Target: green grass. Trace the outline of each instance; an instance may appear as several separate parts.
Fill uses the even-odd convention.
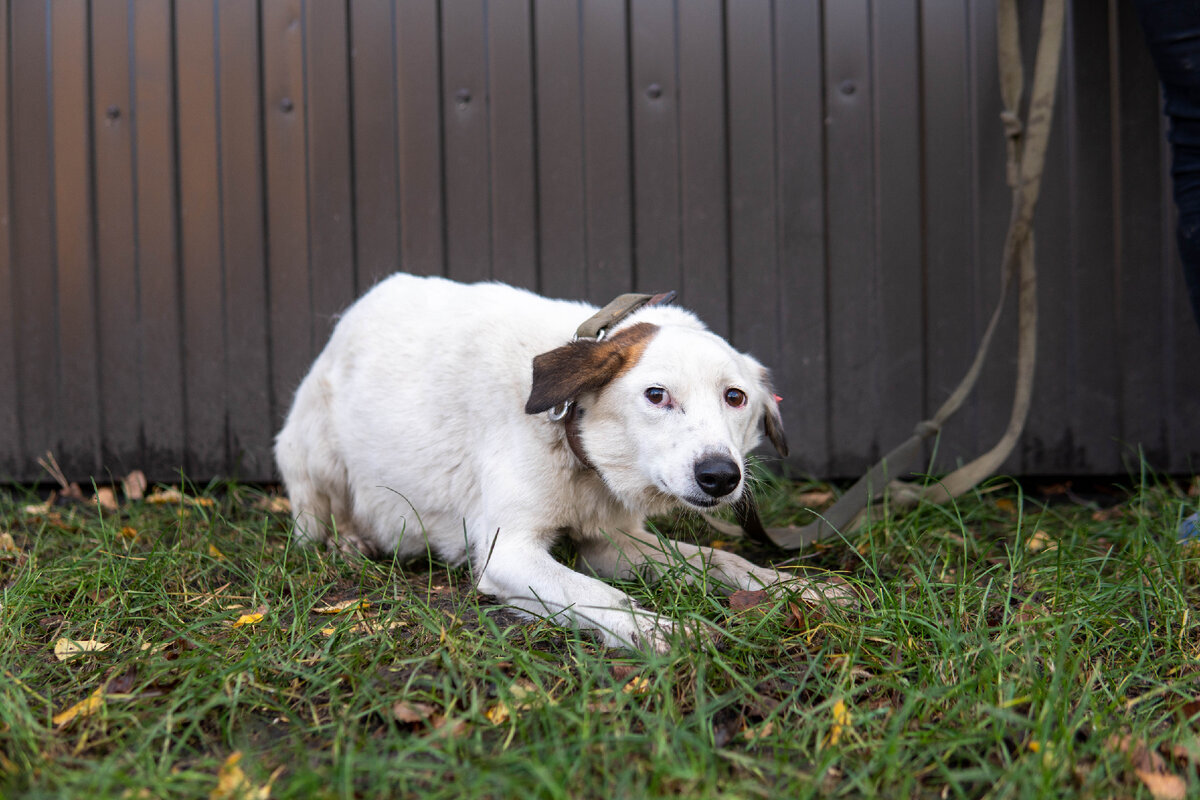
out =
[[[1122,734],[1165,756],[1158,768],[1200,787],[1192,753],[1200,688],[1200,623],[1195,612],[1200,550],[1176,542],[1177,523],[1200,503],[1171,482],[1147,479],[1105,499],[1106,512],[1056,496],[1025,497],[1012,482],[996,481],[952,507],[929,506],[877,522],[848,541],[825,544],[789,562],[840,571],[871,596],[859,610],[813,609],[781,599],[736,612],[727,600],[672,581],[628,587],[643,603],[704,631],[663,657],[601,648],[588,638],[543,622],[524,622],[471,592],[469,573],[440,565],[349,561],[290,544],[287,518],[255,507],[264,495],[244,485],[216,484],[195,492],[213,505],[129,503],[113,514],[81,503],[30,514],[32,496],[0,494],[0,524],[20,552],[0,551],[0,797],[209,798],[225,760],[237,751],[248,788],[270,787],[271,798],[410,797],[1061,797],[1153,796],[1134,771],[1133,748],[1114,744]],[[767,480],[763,505],[771,524],[804,518],[807,487]],[[103,641],[109,648],[59,661],[53,647],[61,639]],[[329,616],[314,609],[357,598],[370,606]],[[662,520],[671,535],[696,536],[693,520]],[[727,545],[761,562],[781,557],[739,542]],[[91,713],[55,723],[56,716],[91,697]],[[261,622],[233,627],[248,613],[262,613]]]

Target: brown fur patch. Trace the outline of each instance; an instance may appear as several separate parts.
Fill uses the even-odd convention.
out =
[[[637,323],[619,331],[610,338],[599,341],[584,339],[571,342],[534,358],[531,391],[525,409],[528,414],[541,413],[587,392],[597,391],[636,364],[649,341],[658,330],[658,326],[648,323]]]

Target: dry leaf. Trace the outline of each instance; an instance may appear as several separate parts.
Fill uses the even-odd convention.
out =
[[[1010,515],[1015,515],[1016,511],[1016,506],[1014,501],[1009,498],[1004,497],[996,499],[995,506],[998,510]]]
[[[115,491],[110,487],[98,487],[92,501],[101,508],[107,511],[117,511],[119,507],[116,497]]]
[[[356,599],[345,600],[332,604],[319,607],[313,609],[313,613],[330,615],[340,613],[349,610],[358,610],[365,611],[371,606],[368,600]]]
[[[64,661],[82,653],[102,651],[110,647],[110,643],[93,640],[73,640],[66,638],[59,638],[54,644],[54,651],[56,658],[60,661]]]
[[[194,506],[213,507],[216,502],[210,498],[185,496],[178,488],[171,487],[166,489],[157,489],[145,498],[146,502],[159,505],[166,504],[175,504],[180,505],[189,504]]]
[[[134,542],[138,539],[139,535],[137,530],[130,526],[123,526],[119,532],[121,538],[129,542]]]
[[[638,696],[646,695],[649,692],[651,685],[649,680],[643,676],[636,676],[623,686],[622,693]]]
[[[267,606],[260,606],[253,612],[240,615],[238,619],[231,626],[235,628],[256,624],[262,621],[267,610]]]
[[[16,544],[12,536],[8,531],[0,532],[0,558],[16,558],[24,554]]]
[[[210,543],[208,546],[208,554],[212,557],[220,561],[226,560],[226,556],[214,545]]]
[[[220,768],[217,778],[217,785],[209,795],[210,800],[267,800],[270,795],[272,783],[282,770],[277,770],[271,777],[266,784],[260,787],[254,786],[246,777],[239,764],[242,757],[241,751],[236,751],[227,758]]]
[[[502,700],[490,708],[485,715],[488,720],[494,725],[501,725],[510,718],[510,711],[507,705]]]
[[[377,620],[366,619],[340,630],[344,633],[357,634],[371,634],[391,631],[406,625],[404,620],[394,620],[383,624]],[[327,626],[320,629],[320,633],[327,637],[339,632],[339,628],[332,626]]]
[[[57,727],[62,727],[79,717],[85,717],[94,714],[104,706],[104,686],[96,690],[84,700],[71,706],[53,717],[51,722]]]
[[[754,728],[747,728],[742,731],[742,736],[749,741],[753,741],[760,740],[769,736],[774,732],[775,726],[774,721],[769,721]]]
[[[834,704],[832,710],[833,721],[828,740],[828,744],[835,745],[839,742],[845,731],[850,728],[852,720],[851,715],[847,706],[843,700],[839,698]]]
[[[1099,522],[1103,522],[1118,519],[1123,516],[1124,510],[1122,506],[1117,505],[1106,509],[1101,509],[1094,511],[1091,515],[1092,521]]]
[[[730,608],[735,611],[743,611],[770,601],[770,597],[766,591],[760,590],[737,590],[729,596]]]
[[[127,475],[122,481],[122,489],[127,501],[139,501],[144,498],[145,492],[148,487],[148,482],[144,473],[140,470],[134,470]]]
[[[409,724],[419,723],[431,720],[436,712],[436,708],[432,705],[426,703],[416,702],[397,701],[393,706],[392,711],[393,716],[398,722]]]
[[[1187,782],[1180,775],[1170,772],[1164,759],[1154,750],[1147,747],[1144,741],[1134,742],[1130,735],[1110,737],[1106,743],[1109,748],[1127,755],[1134,768],[1135,773],[1156,800],[1181,800],[1187,796]]]
[[[795,496],[795,500],[799,505],[809,508],[824,505],[831,502],[834,498],[833,492],[828,490],[815,490],[801,493]]]
[[[1052,551],[1057,548],[1057,542],[1042,530],[1038,529],[1026,542],[1026,548],[1031,552]]]
[[[291,509],[290,502],[287,496],[269,495],[261,497],[254,503],[254,507],[258,509],[273,513],[290,513]]]
[[[55,496],[52,492],[50,499],[43,503],[39,504],[32,504],[23,506],[22,511],[24,514],[37,516],[49,514],[53,506],[53,500]]]

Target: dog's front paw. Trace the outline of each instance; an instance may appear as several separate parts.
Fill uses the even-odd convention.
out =
[[[630,629],[623,638],[627,640],[623,645],[650,653],[665,654],[670,651],[672,640],[677,636],[678,625],[674,620],[648,612],[635,612]]]
[[[858,608],[862,601],[849,582],[837,575],[830,573],[817,577],[808,577],[787,582],[781,585],[793,591],[800,599],[812,603],[830,603],[849,608]]]

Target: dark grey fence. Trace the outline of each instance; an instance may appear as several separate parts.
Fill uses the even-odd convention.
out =
[[[399,269],[469,280],[496,278],[560,295],[602,301],[623,290],[673,288],[715,328],[775,368],[797,468],[826,476],[853,475],[940,402],[966,368],[999,285],[997,266],[1008,211],[995,59],[994,7],[983,0],[262,0],[6,0],[0,20],[0,481],[38,479],[37,456],[51,450],[74,478],[142,468],[154,476],[272,478],[270,443],[300,377],[328,334],[335,314],[383,274]],[[1140,445],[1155,468],[1191,472],[1200,457],[1200,340],[1179,288],[1156,79],[1130,8],[1124,2],[1080,1],[1071,8],[1060,97],[1038,221],[1042,337],[1034,407],[1027,435],[1008,467],[1015,473],[1114,473]],[[997,353],[939,451],[941,466],[990,445],[1006,424],[1013,372],[1011,319]],[[1039,4],[1021,3],[1026,47],[1032,60]]]

